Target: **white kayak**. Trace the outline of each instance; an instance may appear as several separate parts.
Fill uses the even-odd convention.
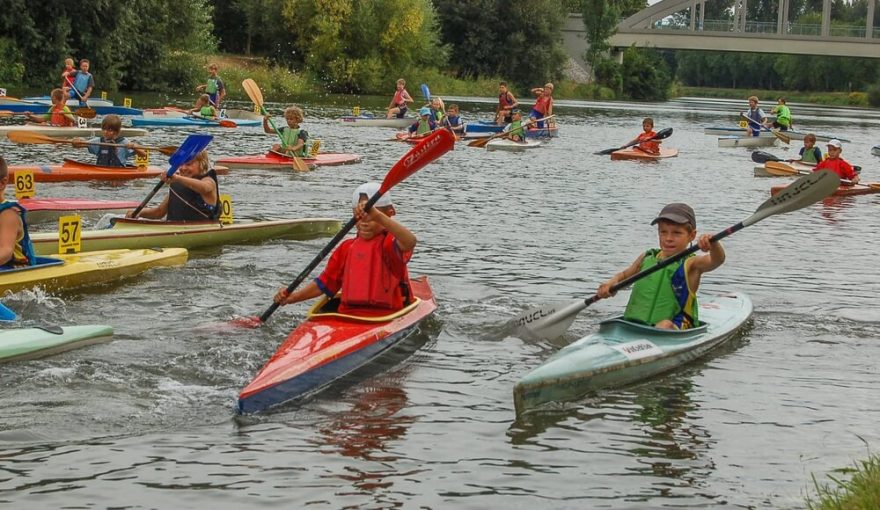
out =
[[[101,136],[102,132],[100,125],[92,127],[61,127],[37,124],[27,124],[23,125],[0,125],[0,137],[5,138],[9,132],[25,131],[38,133],[42,135],[54,137],[90,137]],[[144,136],[149,132],[145,129],[123,127],[120,134],[124,137]]]
[[[703,325],[683,331],[660,329],[615,318],[600,323],[599,330],[563,348],[521,379],[514,388],[514,403],[518,415],[546,403],[574,400],[603,388],[616,387],[643,381],[652,376],[674,369],[703,355],[735,336],[746,323],[753,311],[752,302],[744,293],[700,295],[699,318]]]
[[[704,128],[704,134],[722,136],[745,136],[746,132],[746,128],[736,127],[724,127],[715,126]],[[808,133],[803,131],[788,130],[779,132],[793,140],[803,140]],[[836,138],[845,143],[851,141],[846,139],[832,135],[817,133],[813,133],[816,137],[817,141],[822,142],[826,142]],[[762,131],[759,136],[766,138],[775,136],[771,131]]]
[[[360,115],[361,116],[345,116],[338,119],[338,122],[344,125],[352,127],[387,127],[400,129],[411,125],[417,120],[415,117],[395,118],[387,119],[389,118]]]
[[[486,145],[486,149],[490,151],[500,150],[518,152],[536,148],[542,145],[541,140],[527,139],[522,142],[510,140],[505,138],[499,138],[489,141]]]
[[[815,165],[802,163],[795,161],[791,162],[784,162],[788,165],[800,172],[811,172]],[[762,164],[763,165],[756,165],[754,168],[754,177],[778,177],[778,174],[774,174],[770,172],[766,169],[766,166]],[[796,174],[792,174],[793,176]]]
[[[880,156],[880,145],[876,145],[872,147],[871,151],[872,155],[879,156]]]
[[[0,330],[0,362],[6,362],[30,360],[101,342],[109,341],[114,333],[111,326],[85,325],[83,326],[47,327],[23,328],[7,330]]]
[[[718,138],[718,146],[723,148],[738,147],[766,147],[775,146],[777,143],[777,137],[733,136],[722,136]]]

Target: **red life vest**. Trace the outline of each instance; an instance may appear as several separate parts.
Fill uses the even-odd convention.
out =
[[[60,126],[64,127],[73,125],[73,123],[66,115],[66,113],[69,114],[70,112],[64,112],[66,105],[53,105],[50,110],[50,124],[54,126]]]
[[[406,107],[406,102],[404,99],[404,93],[406,93],[405,89],[395,91],[392,102],[399,107]]]
[[[537,98],[533,109],[538,112],[545,116],[546,116],[552,103],[552,96],[542,95]]]
[[[351,307],[364,307],[397,310],[401,309],[407,304],[410,295],[408,276],[405,269],[402,275],[395,275],[391,270],[383,249],[388,232],[368,240],[358,237],[353,240],[350,246],[344,270],[340,310]]]
[[[499,95],[499,107],[502,109],[509,109],[513,103],[510,92],[506,92]]]
[[[641,133],[637,139],[641,142],[638,144],[639,148],[640,148],[650,153],[659,153],[660,147],[660,142],[655,140],[649,140],[657,135],[654,131]]]

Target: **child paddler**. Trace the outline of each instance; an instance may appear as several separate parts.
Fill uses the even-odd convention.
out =
[[[807,164],[811,164],[815,165],[822,161],[823,159],[822,151],[816,145],[816,134],[809,133],[804,136],[803,145],[799,151],[799,160],[792,160],[797,161]]]
[[[308,156],[308,132],[300,127],[301,124],[304,120],[304,112],[298,107],[294,105],[285,109],[284,114],[285,121],[287,122],[287,127],[282,127],[279,131],[282,143],[273,145],[272,151],[279,152],[299,157],[304,157]],[[275,134],[275,131],[269,123],[269,116],[265,115],[263,121],[264,132],[270,134]]]
[[[461,118],[459,106],[456,104],[452,104],[449,108],[446,116],[444,116],[440,123],[440,126],[450,131],[454,135],[458,137],[464,135],[465,129],[465,125]]]
[[[639,144],[635,146],[640,150],[649,154],[659,154],[660,150],[660,141],[652,139],[657,135],[654,131],[654,122],[652,118],[645,118],[642,123],[643,131],[637,137],[626,144],[627,145]]]
[[[819,171],[825,169],[831,170],[835,173],[842,179],[849,179],[850,185],[859,183],[859,175],[851,165],[841,157],[842,151],[842,143],[837,139],[831,139],[827,145],[827,158],[821,161],[813,168],[813,172]]]
[[[217,119],[218,115],[217,109],[213,106],[209,95],[205,93],[200,95],[194,106],[190,111],[192,114],[203,117],[207,119]]]
[[[770,110],[772,114],[776,115],[776,119],[773,123],[773,127],[781,130],[782,131],[786,131],[792,128],[792,120],[790,108],[786,104],[786,98],[780,97],[776,106]]]
[[[502,81],[499,85],[498,105],[496,107],[496,114],[495,118],[496,124],[501,125],[509,124],[512,120],[512,110],[518,107],[519,103],[513,94],[509,91],[507,83]]]
[[[756,137],[760,135],[761,130],[766,127],[765,123],[767,118],[762,109],[758,107],[758,100],[757,96],[750,96],[748,99],[749,109],[742,114],[749,119],[747,122],[747,135]]]
[[[96,165],[110,167],[125,167],[127,160],[136,154],[142,156],[146,155],[145,151],[121,136],[122,122],[120,117],[110,113],[102,121],[102,136],[92,138],[88,140],[74,139],[74,147],[87,147],[89,152],[97,156]],[[119,147],[110,147],[97,144],[102,143],[121,145]]]
[[[66,103],[66,99],[61,88],[57,88],[52,90],[50,97],[52,104],[48,112],[42,115],[35,115],[30,112],[24,112],[29,121],[41,124],[47,123],[52,126],[63,127],[76,126],[76,119]]]
[[[417,138],[425,136],[438,127],[432,117],[432,113],[430,108],[426,106],[421,108],[419,111],[419,119],[411,125],[408,129],[411,138]]]
[[[137,217],[152,219],[166,219],[166,221],[208,221],[215,220],[219,217],[221,210],[217,177],[216,173],[210,166],[207,151],[202,151],[193,159],[181,165],[171,177],[166,177],[165,172],[161,176],[162,181],[169,183],[169,192],[165,199],[156,207],[143,209]],[[131,218],[134,210],[127,212],[126,217]]]
[[[34,265],[35,261],[34,249],[30,240],[25,215],[26,209],[14,201],[6,201],[4,197],[6,187],[8,183],[8,167],[4,158],[0,155],[0,268],[7,268]]]
[[[507,138],[513,141],[520,142],[524,142],[526,137],[525,128],[523,125],[521,110],[517,109],[513,109],[511,113],[512,121],[502,131],[507,133]]]
[[[554,84],[547,82],[543,88],[539,87],[533,88],[532,92],[536,97],[536,101],[529,115],[530,119],[540,119],[553,115],[553,100],[552,95],[554,88]],[[540,120],[536,122],[538,128],[543,128],[546,121]]]
[[[220,105],[226,95],[226,89],[224,83],[218,74],[219,67],[216,63],[212,63],[208,66],[209,76],[204,84],[202,84],[196,87],[196,91],[208,94],[210,104],[219,110],[220,109]]]
[[[380,189],[379,183],[369,182],[358,187],[352,197],[352,209],[354,216],[358,218],[356,237],[342,242],[331,255],[326,267],[319,277],[289,294],[284,286],[277,293],[274,299],[280,306],[291,304],[325,295],[330,299],[340,294],[338,313],[367,316],[385,315],[403,308],[410,303],[412,294],[407,266],[417,242],[416,236],[407,228],[393,219],[396,212],[389,193],[385,193],[369,211],[364,211],[364,206],[371,196]]]
[[[81,59],[79,70],[66,70],[62,75],[62,79],[66,81],[69,85],[68,95],[69,99],[79,99],[81,105],[85,105],[89,98],[95,87],[95,83],[93,75],[89,71],[90,67],[90,63],[88,59]]]
[[[413,102],[413,99],[405,88],[406,82],[402,77],[396,81],[396,89],[387,109],[386,118],[405,118],[408,108],[408,104]]]
[[[666,329],[688,329],[699,325],[697,293],[703,273],[710,272],[722,265],[725,259],[725,252],[720,242],[711,242],[711,235],[705,234],[697,239],[698,247],[708,255],[690,255],[682,260],[639,280],[633,284],[630,298],[624,314],[624,319]],[[650,249],[643,253],[628,267],[598,287],[597,295],[601,298],[612,296],[610,290],[613,285],[674,255],[685,250],[696,237],[696,223],[694,210],[684,203],[673,203],[664,207],[651,224],[657,224],[660,249]]]

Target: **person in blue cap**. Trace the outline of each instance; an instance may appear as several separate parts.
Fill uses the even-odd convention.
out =
[[[437,124],[432,118],[432,113],[430,107],[422,107],[419,111],[419,119],[411,125],[408,129],[411,138],[420,138],[426,136],[437,128]]]

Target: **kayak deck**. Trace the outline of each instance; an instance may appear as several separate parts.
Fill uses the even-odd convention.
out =
[[[156,178],[166,170],[156,167],[104,167],[65,159],[63,165],[12,165],[8,167],[10,180],[14,181],[14,176],[17,171],[33,171],[35,182],[55,182],[95,180],[100,181],[118,181],[145,178]]]
[[[271,151],[263,155],[259,155],[235,157],[229,157],[217,160],[217,164],[233,169],[254,169],[287,170],[292,169],[292,158]],[[361,156],[356,154],[334,153],[320,153],[313,157],[299,158],[309,166],[334,166],[357,163],[361,161]]]
[[[668,148],[660,148],[659,154],[653,154],[633,147],[631,148],[623,149],[610,153],[611,160],[629,160],[652,161],[666,158],[675,157],[678,155],[678,149]]]
[[[423,276],[411,280],[413,292],[418,301],[414,309],[405,314],[384,320],[373,317],[360,320],[332,314],[312,315],[292,332],[254,378],[240,393],[236,409],[239,414],[257,413],[292,400],[303,398],[319,391],[337,380],[361,367],[401,342],[416,331],[420,322],[433,313],[437,306],[427,278]]]
[[[880,193],[880,182],[876,183],[870,183],[851,185],[840,185],[836,191],[830,196],[835,197],[841,197],[865,195],[869,194]],[[775,195],[787,187],[784,185],[771,186],[771,196]]]
[[[520,380],[514,388],[514,403],[518,415],[550,402],[570,401],[604,388],[621,386],[638,382],[696,359],[734,336],[744,325],[753,312],[751,300],[744,293],[700,296],[700,318],[704,325],[690,330],[665,330],[634,323],[617,318],[600,323],[599,331],[566,346]]]
[[[23,328],[8,330],[0,330],[0,362],[7,362],[31,360],[90,345],[111,340],[113,333],[112,326],[85,326],[66,326],[62,328],[60,333],[38,328]]]
[[[124,212],[138,206],[140,202],[128,201],[101,201],[82,199],[45,198],[19,199],[20,204],[27,210],[27,220],[30,225],[47,222],[54,221],[64,215],[72,214],[83,215],[90,213],[106,214],[112,212]]]

